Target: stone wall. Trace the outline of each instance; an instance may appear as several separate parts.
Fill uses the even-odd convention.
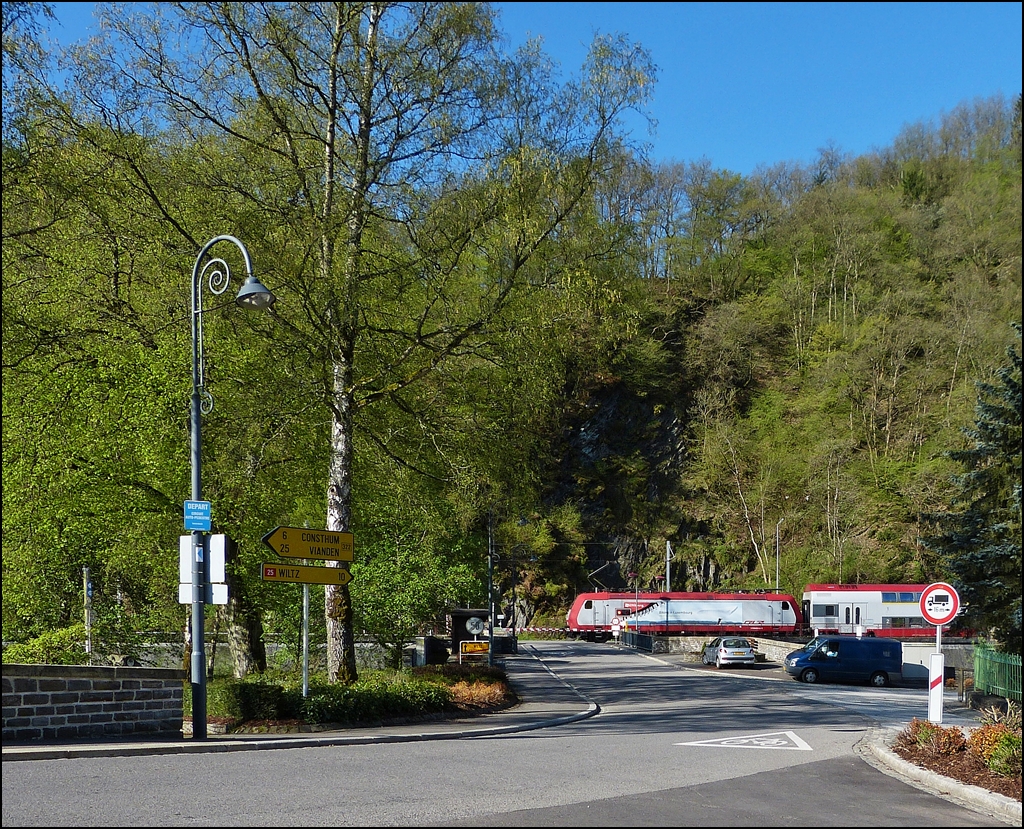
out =
[[[85,740],[145,735],[155,737],[181,737],[183,722],[183,690],[187,674],[184,670],[131,667],[41,665],[3,664],[2,669],[2,735],[4,741]]]

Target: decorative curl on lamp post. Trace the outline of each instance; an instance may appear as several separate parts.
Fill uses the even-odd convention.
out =
[[[209,291],[215,295],[224,294],[230,282],[230,268],[225,260],[213,257],[203,266],[203,261],[212,246],[223,241],[232,242],[241,252],[245,261],[246,278],[235,300],[240,307],[256,310],[269,308],[277,298],[253,276],[250,254],[240,240],[231,235],[220,235],[207,242],[199,252],[192,273],[192,384],[191,409],[191,455],[192,501],[202,501],[201,474],[201,417],[213,409],[213,399],[204,386],[201,280],[208,274]],[[191,669],[193,739],[207,739],[207,700],[204,629],[205,625],[207,539],[204,530],[192,530],[192,642]]]

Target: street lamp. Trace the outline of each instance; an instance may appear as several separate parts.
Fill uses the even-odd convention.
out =
[[[246,279],[236,298],[236,302],[240,307],[257,310],[269,308],[277,298],[253,276],[250,256],[244,245],[234,236],[220,235],[207,242],[199,252],[192,273],[192,382],[191,411],[191,467],[192,501],[202,502],[201,475],[201,416],[213,409],[213,398],[204,387],[202,317],[203,312],[200,282],[207,273],[209,290],[215,295],[223,294],[230,281],[230,268],[223,259],[211,258],[203,266],[203,261],[211,247],[222,241],[233,242],[243,254],[246,270]],[[207,699],[204,630],[206,540],[205,531],[192,529],[192,639],[191,674],[193,739],[207,739]]]
[[[775,591],[778,594],[780,585],[779,570],[780,547],[779,536],[779,528],[784,519],[785,518],[780,518],[776,526],[776,536],[775,540],[776,552],[776,568]]]

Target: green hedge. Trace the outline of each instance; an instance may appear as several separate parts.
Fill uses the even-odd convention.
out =
[[[4,648],[2,654],[2,663],[14,664],[88,665],[90,660],[85,648],[86,635],[84,622],[69,627],[49,632],[27,642],[11,644]]]
[[[302,683],[292,678],[272,678],[265,675],[256,675],[243,679],[214,679],[207,684],[207,716],[237,721],[301,719],[309,723],[367,724],[388,719],[440,713],[450,708],[452,698],[449,686],[458,681],[497,681],[505,678],[502,670],[485,666],[463,671],[461,666],[428,666],[447,670],[418,669],[398,671],[368,671],[352,685],[329,684],[325,677],[311,678],[307,697],[302,697]],[[191,684],[185,683],[183,699],[184,715],[192,716]]]

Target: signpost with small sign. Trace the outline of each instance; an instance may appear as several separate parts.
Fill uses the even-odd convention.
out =
[[[207,501],[188,500],[184,502],[184,529],[191,531],[209,532],[211,529],[211,503]]]
[[[486,640],[463,640],[460,644],[460,656],[479,655],[486,655],[489,651],[489,642]]]
[[[922,592],[919,604],[921,615],[927,622],[936,626],[936,651],[930,658],[929,671],[928,718],[931,723],[942,724],[943,687],[945,678],[944,656],[941,650],[941,627],[953,621],[960,609],[960,600],[957,591],[949,584],[940,582],[928,585]]]
[[[348,584],[352,578],[349,570],[338,567],[321,567],[285,565],[262,563],[262,579],[268,581],[307,584],[340,585]]]
[[[279,526],[264,536],[262,540],[269,548],[281,557],[353,562],[353,534],[346,532],[334,532],[293,527],[283,527]]]
[[[351,583],[352,577],[347,565],[354,560],[353,534],[348,532],[336,532],[300,527],[277,526],[263,537],[262,542],[279,556],[286,558],[337,562],[338,566],[321,567],[289,564],[283,565],[263,562],[261,569],[261,578],[265,581],[303,584],[303,641],[303,698],[308,694],[308,641],[309,585],[343,586]]]

